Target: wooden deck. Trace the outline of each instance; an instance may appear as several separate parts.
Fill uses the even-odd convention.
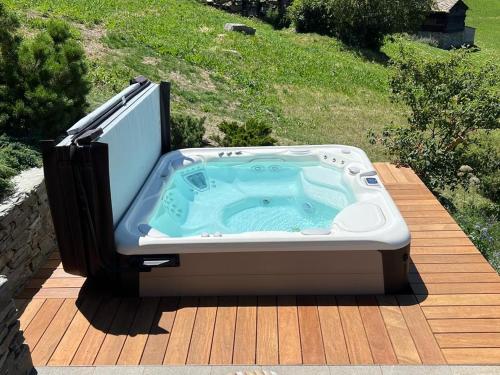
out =
[[[411,284],[414,294],[391,296],[318,296],[163,298],[129,299],[94,293],[78,298],[85,280],[65,273],[56,254],[52,257],[18,297],[18,305],[22,311],[21,322],[35,365],[172,364],[440,364],[500,364],[500,277],[478,251],[447,212],[411,170],[380,163],[376,167],[412,231],[411,268]]]

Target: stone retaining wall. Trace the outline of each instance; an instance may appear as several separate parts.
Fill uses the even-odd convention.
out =
[[[14,178],[15,190],[6,200],[0,203],[0,374],[29,374],[33,367],[28,347],[24,343],[24,336],[20,330],[19,313],[12,298],[38,270],[50,253],[56,249],[56,241],[45,188],[42,169],[34,168],[23,172]]]
[[[0,275],[5,275],[9,281],[9,286],[12,295],[18,292],[39,268],[41,264],[45,261],[50,253],[56,249],[56,241],[43,178],[43,171],[39,168],[34,168],[23,172],[14,178],[16,188],[14,193],[6,200],[0,204]]]
[[[0,276],[0,374],[5,375],[22,375],[31,373],[33,367],[28,347],[24,342],[24,336],[20,330],[19,313],[13,301],[6,276]]]

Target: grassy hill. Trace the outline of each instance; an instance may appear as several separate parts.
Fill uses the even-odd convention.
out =
[[[447,53],[420,43],[401,38],[385,43],[381,54],[349,49],[334,39],[317,35],[297,34],[291,30],[274,31],[268,24],[219,11],[190,0],[6,0],[9,6],[17,10],[26,25],[25,33],[42,26],[46,16],[60,16],[72,22],[76,33],[80,35],[91,61],[91,76],[95,86],[90,100],[95,105],[123,87],[131,76],[142,74],[154,80],[170,80],[173,84],[174,101],[173,110],[207,117],[208,133],[213,132],[216,124],[222,119],[243,120],[251,116],[262,117],[272,124],[281,143],[346,143],[364,148],[375,161],[388,158],[382,149],[368,143],[366,133],[369,128],[378,129],[391,122],[405,121],[404,109],[390,102],[387,82],[390,73],[386,61],[397,54],[399,43],[413,46],[423,55],[434,56]],[[478,45],[483,49],[475,57],[480,64],[499,57],[500,23],[500,2],[488,0],[466,0],[470,7],[469,24],[478,27],[477,36]],[[258,29],[254,37],[224,32],[223,27],[226,22],[244,22]]]

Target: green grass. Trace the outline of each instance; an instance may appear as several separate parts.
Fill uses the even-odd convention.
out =
[[[363,51],[350,50],[334,39],[311,34],[297,34],[291,30],[276,31],[266,23],[229,14],[200,4],[194,0],[7,0],[6,3],[19,12],[31,27],[42,27],[40,16],[63,17],[73,22],[79,31],[91,56],[91,76],[95,86],[90,99],[92,104],[96,105],[124,86],[132,75],[143,74],[155,80],[170,80],[173,85],[174,102],[173,110],[207,117],[208,131],[212,132],[216,124],[223,119],[244,120],[253,116],[264,119],[272,125],[281,143],[343,143],[363,147],[374,160],[385,160],[387,156],[381,146],[370,145],[366,136],[368,128],[379,130],[388,123],[405,121],[404,109],[390,102],[388,91],[389,68],[381,59],[388,56],[376,54],[366,57]],[[498,55],[498,19],[500,3],[486,0],[469,0],[471,25],[478,26],[478,44],[485,49],[475,55],[480,63]],[[420,54],[432,56],[448,53],[401,37],[384,45],[383,52],[391,58],[397,54],[400,43],[413,46]],[[258,29],[256,36],[250,37],[237,33],[225,33],[222,26],[227,22],[243,22]],[[88,43],[95,29],[103,29],[103,33],[94,38],[94,45]],[[100,53],[91,50],[97,46]],[[486,28],[495,32],[485,32]]]
[[[291,30],[277,31],[265,23],[225,13],[200,4],[195,0],[3,0],[20,15],[26,35],[44,27],[46,17],[60,17],[72,22],[74,33],[80,37],[89,56],[90,74],[94,87],[89,99],[92,106],[96,106],[127,85],[129,78],[141,74],[157,81],[168,80],[173,83],[173,111],[207,117],[208,136],[214,132],[216,124],[225,119],[244,121],[250,117],[256,117],[269,121],[281,144],[314,143],[342,143],[358,146],[366,150],[372,160],[388,160],[383,147],[369,144],[366,135],[368,129],[380,130],[386,125],[406,121],[405,108],[390,102],[388,80],[391,72],[386,61],[397,56],[401,45],[427,58],[440,58],[449,53],[406,37],[389,38],[379,53],[348,49],[335,39],[311,34],[297,34]],[[498,242],[499,234],[498,219],[485,214],[484,205],[464,199],[458,193],[453,196],[450,212],[493,264],[499,268]],[[476,42],[480,50],[472,55],[478,65],[500,60],[500,0],[465,0],[470,7],[466,24],[476,28]],[[225,22],[243,22],[258,29],[255,38],[223,31]],[[11,174],[11,166],[3,169],[6,176]],[[484,202],[478,195],[473,201]],[[2,158],[0,154],[0,175],[2,171]]]

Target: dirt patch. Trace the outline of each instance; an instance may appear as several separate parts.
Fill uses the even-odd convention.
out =
[[[110,48],[104,45],[101,40],[106,34],[106,29],[101,25],[95,25],[91,27],[88,27],[84,25],[75,23],[74,25],[80,32],[82,36],[82,43],[85,51],[88,58],[93,59],[97,59],[106,55],[110,53]]]
[[[161,61],[162,60],[156,57],[149,56],[145,56],[142,61],[142,63],[146,65],[157,66]]]
[[[213,31],[213,28],[212,28],[205,26],[201,26],[199,29],[200,32],[203,33],[208,33]]]
[[[188,77],[179,72],[175,71],[171,72],[168,77],[170,81],[174,82],[180,88],[184,90],[199,90],[207,92],[216,92],[216,87],[212,80],[208,71],[201,69],[197,73]]]
[[[106,30],[104,26],[100,25],[95,25],[91,27],[79,23],[67,21],[80,32],[82,45],[88,58],[92,59],[96,59],[109,53],[111,50],[100,41],[106,34]],[[50,18],[46,15],[34,10],[28,10],[26,13],[27,18],[34,19],[39,18],[46,19]],[[39,30],[23,27],[20,30],[23,36],[31,37],[37,34]]]

